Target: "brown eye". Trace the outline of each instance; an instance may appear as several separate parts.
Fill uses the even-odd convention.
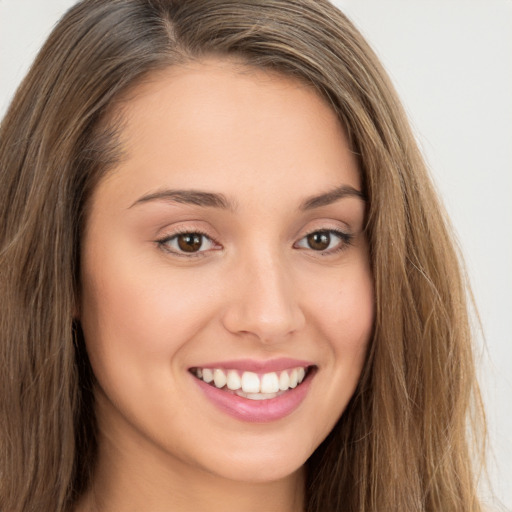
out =
[[[214,249],[218,249],[220,248],[213,239],[206,235],[201,233],[190,231],[192,232],[186,232],[178,233],[172,236],[167,237],[157,241],[159,247],[166,251],[165,252],[179,256],[187,257],[202,256]]]
[[[334,229],[322,229],[309,233],[295,243],[293,247],[300,249],[308,249],[320,253],[321,256],[327,256],[332,255],[346,248],[352,244],[353,235]]]
[[[307,235],[307,244],[311,249],[319,251],[323,251],[329,248],[331,241],[331,237],[329,232],[323,231],[318,231]]]
[[[181,251],[189,253],[197,252],[201,249],[203,242],[203,235],[196,233],[185,233],[176,236],[177,245]]]

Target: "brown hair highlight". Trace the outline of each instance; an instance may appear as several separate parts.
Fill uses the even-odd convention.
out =
[[[347,131],[353,151],[357,154],[368,204],[366,232],[369,240],[376,295],[376,321],[364,371],[357,390],[335,428],[307,462],[307,512],[400,510],[409,511],[479,511],[468,438],[468,414],[472,403],[477,419],[482,417],[473,361],[465,281],[451,231],[395,91],[370,47],[346,17],[325,0],[185,1],[157,0],[84,0],[71,9],[57,25],[19,89],[0,129],[0,367],[0,509],[12,511],[69,510],[88,484],[94,469],[95,437],[91,373],[79,325],[74,320],[79,293],[80,241],[89,199],[99,179],[123,157],[119,136],[122,126],[122,99],[140,80],[165,67],[211,55],[238,59],[248,65],[285,74],[312,85],[332,106]]]

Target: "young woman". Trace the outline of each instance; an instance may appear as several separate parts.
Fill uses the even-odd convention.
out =
[[[352,24],[328,2],[314,0],[216,1],[126,0],[84,0],[71,9],[55,29],[18,92],[2,124],[0,135],[0,302],[1,320],[0,509],[7,511],[282,511],[479,511],[467,427],[471,403],[479,407],[473,366],[465,287],[447,225],[401,107],[379,62]]]

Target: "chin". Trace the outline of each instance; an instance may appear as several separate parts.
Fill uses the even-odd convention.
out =
[[[301,443],[295,442],[286,447],[286,443],[279,443],[277,448],[274,443],[267,443],[265,447],[260,444],[255,450],[249,450],[231,451],[217,456],[211,455],[207,470],[211,473],[230,480],[256,484],[282,480],[296,473],[301,470],[315,448],[306,449],[303,443],[300,450]],[[216,459],[216,465],[211,462]]]

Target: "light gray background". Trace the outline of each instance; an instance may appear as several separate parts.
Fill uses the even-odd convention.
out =
[[[480,339],[478,357],[484,397],[487,408],[491,448],[490,473],[494,493],[504,506],[512,510],[512,160],[512,0],[336,0],[336,4],[346,12],[369,40],[389,72],[410,116],[416,134],[450,214],[463,250],[483,324],[486,342]],[[0,0],[0,117],[42,43],[57,20],[75,2],[71,0]],[[483,487],[482,494],[491,503],[490,491]]]

